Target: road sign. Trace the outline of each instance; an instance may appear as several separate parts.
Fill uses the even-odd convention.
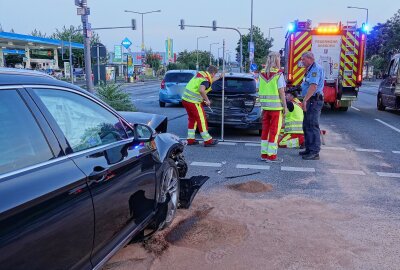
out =
[[[250,62],[253,62],[254,58],[254,52],[255,48],[254,47],[254,42],[249,42],[248,44],[249,52],[249,56]]]
[[[252,63],[250,67],[251,71],[256,71],[258,67],[257,64],[253,63],[253,65]]]
[[[128,38],[124,38],[126,39],[122,40],[121,44],[127,49],[132,45],[132,43]]]

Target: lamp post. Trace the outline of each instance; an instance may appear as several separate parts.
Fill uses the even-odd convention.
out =
[[[280,29],[284,27],[282,26],[279,26],[275,27],[270,27],[268,33],[268,39],[270,39],[270,33],[272,29]]]
[[[225,47],[220,47],[219,49],[218,47],[218,52],[217,65],[219,71],[219,65],[220,67],[219,63],[220,55],[219,53],[220,49],[223,49]]]
[[[201,37],[197,37],[197,41],[196,52],[197,57],[196,66],[196,71],[200,70],[199,69],[199,60],[198,51],[198,47],[199,39],[207,38],[209,36],[199,36]]]
[[[161,10],[157,10],[144,12],[139,12],[135,11],[125,10],[124,12],[139,14],[141,15],[141,19],[142,25],[141,24],[142,32],[142,43],[141,45],[142,55],[144,51],[145,52],[144,35],[144,20],[143,18],[145,14],[156,13],[161,12]],[[143,63],[143,57],[142,59],[142,65]]]
[[[347,8],[351,9],[355,9],[366,10],[366,23],[368,26],[368,8],[360,7],[351,6],[347,6]]]
[[[251,0],[251,18],[250,35],[250,42],[252,45],[253,41],[253,0]],[[253,61],[252,56],[251,58],[251,54],[253,53],[253,57],[254,56],[254,52],[251,52],[250,51],[250,46],[249,49],[249,53],[250,65],[249,65],[250,67]]]
[[[211,61],[212,59],[212,55],[211,48],[212,50],[212,45],[217,45],[220,43],[216,42],[218,43],[211,43],[210,46],[210,60],[209,65],[213,64],[212,63]]]

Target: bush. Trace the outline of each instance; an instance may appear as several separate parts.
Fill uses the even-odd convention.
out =
[[[102,84],[96,88],[97,96],[103,101],[109,105],[113,108],[118,111],[136,111],[136,110],[131,100],[130,95],[122,90],[120,84]]]

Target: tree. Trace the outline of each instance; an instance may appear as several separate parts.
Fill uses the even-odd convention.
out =
[[[61,29],[56,29],[55,33],[51,34],[50,38],[66,41],[68,41],[70,37],[72,42],[83,43],[84,39],[83,34],[81,30],[78,29],[81,29],[72,25],[68,28],[65,26],[60,30]],[[77,49],[73,49],[72,51],[74,55],[75,55],[77,59],[81,59],[80,60],[79,66],[83,66],[84,53],[83,50]],[[101,43],[100,40],[99,35],[96,33],[94,31],[90,40],[92,45],[96,43]],[[59,54],[59,63],[63,63],[61,54]],[[64,57],[69,57],[69,52],[67,49],[66,56]]]
[[[185,51],[179,53],[176,61],[189,69],[196,69],[197,57],[197,51],[190,51],[185,50]],[[199,63],[199,70],[204,70],[209,66],[210,56],[210,52],[206,51],[200,51],[199,49],[198,53]],[[212,64],[215,61],[213,56],[211,56],[212,58]]]
[[[146,64],[147,64],[155,71],[157,71],[161,65],[161,59],[159,55],[153,53],[152,50],[148,50],[146,53]]]
[[[372,31],[369,34],[367,40],[367,59],[370,65],[373,65],[375,71],[384,71],[387,67],[389,63],[391,56],[396,53],[400,51],[400,10],[398,10],[393,17],[388,20],[384,23],[379,23],[373,27]]]
[[[256,26],[253,26],[253,40],[255,49],[254,56],[254,62],[258,65],[258,69],[261,69],[262,64],[265,64],[267,55],[268,55],[269,51],[272,46],[273,39],[264,38],[264,34],[262,33],[260,28]],[[249,63],[249,49],[248,44],[250,41],[250,33],[242,36],[243,48],[243,63]],[[236,50],[240,55],[240,39],[237,46]],[[245,70],[249,70],[248,64],[245,68]]]
[[[45,38],[47,37],[47,34],[46,33],[42,33],[39,29],[38,31],[36,28],[31,32],[32,37],[33,36]]]

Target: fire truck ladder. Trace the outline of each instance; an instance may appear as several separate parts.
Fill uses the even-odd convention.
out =
[[[348,41],[345,44],[346,51],[345,54],[346,56],[344,72],[343,76],[352,81],[353,74],[354,70],[354,57],[356,46],[356,39],[355,41],[357,26],[357,21],[347,21],[346,27],[346,31],[351,33],[352,37],[347,36],[347,32],[345,39]],[[347,68],[350,67],[350,69]]]

